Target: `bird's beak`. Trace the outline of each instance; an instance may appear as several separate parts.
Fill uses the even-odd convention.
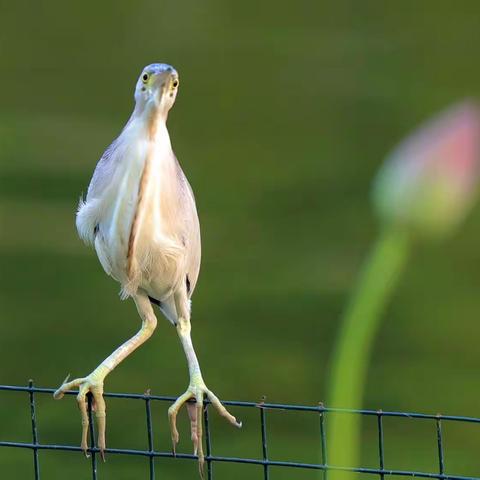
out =
[[[155,83],[157,83],[161,97],[165,95],[173,95],[179,84],[178,73],[173,69],[158,73]]]

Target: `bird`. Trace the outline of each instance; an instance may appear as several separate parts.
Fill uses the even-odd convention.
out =
[[[153,63],[143,69],[136,84],[134,97],[135,101],[133,112],[120,134],[105,151],[94,171],[85,199],[81,198],[76,215],[76,228],[81,239],[87,244],[93,246],[104,271],[121,285],[121,299],[133,298],[142,323],[140,330],[112,353],[89,374],[70,381],[68,376],[54,394],[54,399],[61,399],[67,391],[78,389],[77,402],[81,413],[82,425],[81,449],[88,457],[88,440],[89,418],[87,408],[87,393],[92,394],[98,430],[98,446],[101,456],[105,461],[106,405],[103,396],[105,377],[129,355],[152,336],[157,324],[156,309],[160,310],[166,318],[176,329],[187,360],[190,378],[188,388],[167,410],[174,455],[179,438],[176,422],[178,412],[185,404],[189,415],[194,453],[198,458],[200,474],[203,475],[204,457],[202,439],[204,398],[208,399],[215,409],[231,424],[240,428],[241,424],[223,405],[218,398],[205,384],[191,338],[191,299],[199,275],[201,256],[200,225],[193,191],[173,151],[167,125],[168,114],[175,102],[179,86],[179,75],[173,67],[164,63]]]

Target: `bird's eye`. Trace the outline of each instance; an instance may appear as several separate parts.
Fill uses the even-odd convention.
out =
[[[178,80],[175,80],[172,85],[176,88],[177,87],[179,83]]]
[[[144,83],[148,81],[149,77],[150,76],[146,73],[145,72],[142,76],[142,80]]]

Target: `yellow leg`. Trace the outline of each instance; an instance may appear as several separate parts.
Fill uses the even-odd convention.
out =
[[[142,327],[135,335],[119,347],[108,357],[92,372],[86,377],[78,378],[69,382],[67,377],[61,386],[57,389],[53,395],[55,399],[61,399],[67,391],[78,388],[77,402],[81,413],[82,421],[82,434],[81,447],[87,457],[88,455],[88,431],[89,423],[86,398],[87,393],[91,392],[93,396],[98,430],[98,440],[97,444],[103,459],[106,446],[105,436],[106,428],[106,407],[103,395],[103,385],[105,377],[122,361],[132,352],[146,341],[151,336],[157,325],[157,320],[150,302],[147,295],[143,294],[137,294],[134,298],[138,311],[142,319]]]
[[[203,400],[205,396],[209,399],[213,406],[228,422],[239,428],[243,425],[236,420],[234,416],[230,414],[215,395],[207,387],[204,382],[202,377],[198,360],[195,353],[191,339],[191,325],[188,319],[180,317],[178,320],[177,329],[178,334],[186,355],[189,369],[190,377],[189,385],[185,393],[181,395],[169,409],[168,413],[171,432],[173,450],[174,452],[179,439],[178,431],[176,427],[176,420],[178,412],[183,405],[187,404],[191,425],[191,429],[192,441],[194,445],[194,454],[198,455],[199,467],[200,474],[203,479],[204,456],[202,439],[203,433]],[[193,398],[196,400],[196,405],[186,403]]]

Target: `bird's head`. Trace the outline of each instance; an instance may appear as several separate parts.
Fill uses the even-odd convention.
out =
[[[167,117],[166,116],[173,105],[178,91],[179,80],[177,71],[171,65],[160,63],[154,63],[145,67],[141,73],[137,82],[135,92],[135,99],[137,108],[142,112],[147,112]]]

